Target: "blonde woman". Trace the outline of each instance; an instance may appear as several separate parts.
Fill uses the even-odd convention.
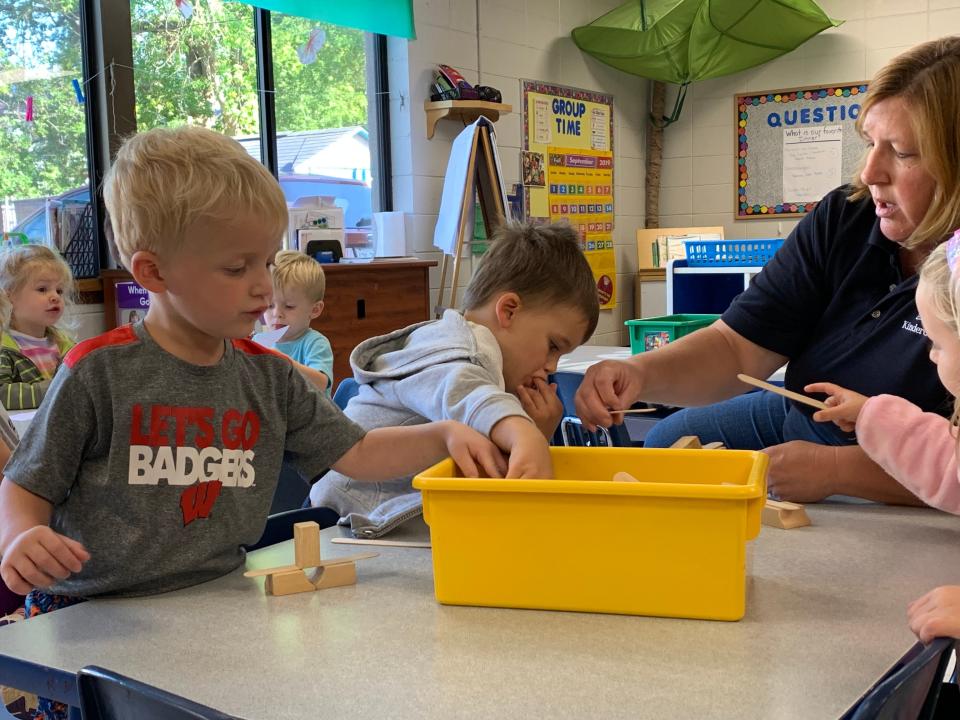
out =
[[[947,37],[920,45],[891,60],[871,81],[856,124],[868,147],[854,183],[829,193],[798,225],[772,260],[715,324],[654,352],[641,354],[627,361],[606,361],[589,369],[576,399],[578,413],[588,426],[612,424],[611,410],[623,408],[640,399],[691,407],[658,424],[647,437],[648,446],[666,446],[681,435],[698,434],[703,441],[723,441],[729,448],[764,449],[770,457],[769,486],[771,496],[810,503],[838,494],[891,503],[920,504],[920,500],[870,459],[851,434],[834,425],[814,422],[809,409],[766,392],[748,394],[737,373],[764,378],[789,361],[784,384],[797,392],[812,382],[827,381],[866,395],[896,394],[924,410],[950,414],[950,401],[928,356],[929,345],[916,307],[917,266],[960,222],[960,37]]]

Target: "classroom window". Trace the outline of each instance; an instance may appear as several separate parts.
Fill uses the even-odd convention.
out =
[[[362,31],[279,13],[271,13],[271,24],[278,165],[278,176],[289,202],[303,196],[329,196],[344,210],[345,241],[347,246],[366,247],[372,218],[371,155],[368,115],[367,58],[367,34]]]
[[[215,0],[194,0],[187,2],[168,0],[132,0],[131,5],[131,23],[137,127],[139,132],[159,127],[187,124],[206,127],[234,138],[257,138],[259,133],[256,57],[253,28],[253,9],[245,4]]]
[[[88,167],[79,3],[38,3],[21,0],[6,0],[0,4],[0,57],[4,58],[0,67],[0,125],[3,131],[0,146],[0,204],[5,241],[48,243],[64,247],[75,233],[88,206]]]

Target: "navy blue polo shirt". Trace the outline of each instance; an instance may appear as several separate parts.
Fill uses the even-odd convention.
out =
[[[749,341],[790,358],[784,386],[799,393],[808,382],[829,381],[866,395],[891,394],[901,396],[925,410],[950,415],[952,402],[928,356],[930,344],[920,322],[915,300],[918,276],[904,277],[899,260],[899,246],[882,235],[871,198],[849,203],[849,186],[831,192],[797,226],[781,248],[723,315],[724,322]],[[800,404],[794,406],[809,416],[814,410]],[[851,438],[830,423],[839,438]]]

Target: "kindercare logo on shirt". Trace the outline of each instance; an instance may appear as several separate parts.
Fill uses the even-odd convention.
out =
[[[902,324],[902,329],[906,330],[915,334],[925,336],[926,338],[927,334],[921,323],[921,319],[919,314],[917,314],[914,322],[905,319]]]
[[[218,418],[213,408],[154,405],[147,407],[137,404],[132,409],[128,480],[130,485],[154,485],[187,486],[181,495],[180,504],[185,526],[197,518],[207,518],[223,486],[247,489],[255,483],[254,448],[260,433],[260,418],[253,412],[228,409]]]

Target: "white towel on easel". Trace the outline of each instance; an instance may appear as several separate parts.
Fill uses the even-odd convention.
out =
[[[471,198],[476,198],[476,169],[472,177],[467,177],[473,139],[481,124],[489,129],[491,145],[498,177],[499,191],[503,194],[501,167],[496,145],[494,126],[490,120],[482,116],[465,128],[453,142],[444,182],[440,208],[433,241],[434,246],[450,256],[455,253],[461,220],[464,194],[468,193]],[[464,219],[468,228],[473,228],[475,209],[475,202],[470,202],[467,208],[468,217]],[[507,207],[505,194],[503,200],[503,207]]]

